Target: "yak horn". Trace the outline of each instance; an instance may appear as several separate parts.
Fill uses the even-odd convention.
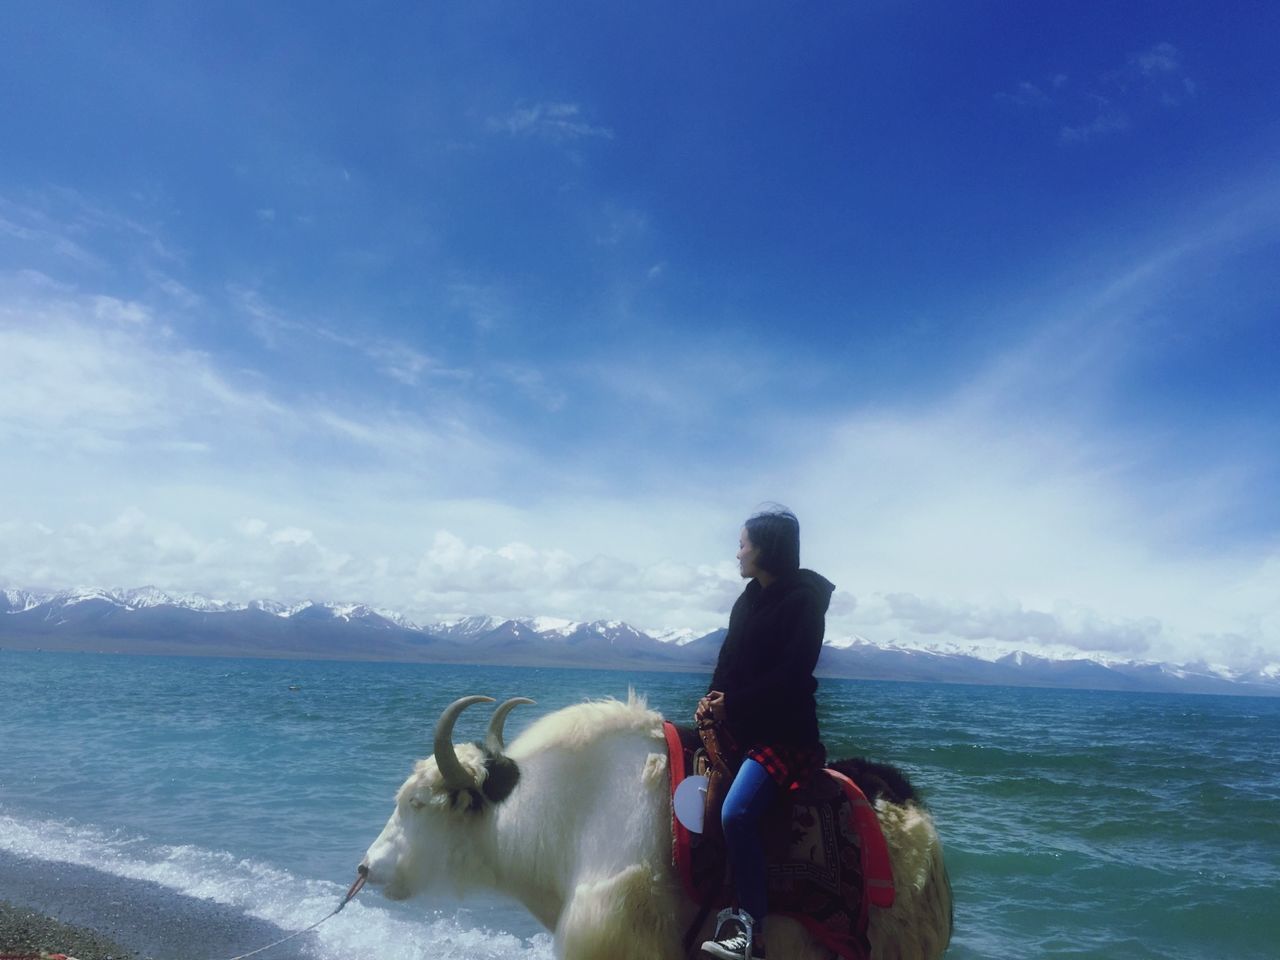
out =
[[[495,754],[501,754],[505,748],[503,737],[503,727],[507,716],[514,707],[523,704],[535,704],[534,700],[523,697],[517,697],[508,700],[501,704],[495,711],[489,725],[485,742],[486,749]]]
[[[444,786],[448,789],[474,789],[477,785],[475,779],[465,770],[458,759],[452,741],[453,727],[460,713],[469,706],[483,702],[494,702],[492,697],[473,695],[456,700],[445,710],[437,724],[434,737],[434,754],[437,765],[443,778]]]

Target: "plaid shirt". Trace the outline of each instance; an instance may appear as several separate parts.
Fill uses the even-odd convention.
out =
[[[796,790],[825,765],[826,755],[824,745],[820,744],[801,747],[785,745],[755,745],[746,750],[745,757],[761,764],[777,784],[787,790]]]

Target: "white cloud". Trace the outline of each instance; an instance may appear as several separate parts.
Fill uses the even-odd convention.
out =
[[[1084,143],[1100,136],[1127,131],[1132,125],[1128,113],[1106,100],[1099,102],[1096,114],[1088,121],[1077,124],[1063,124],[1059,129],[1059,141],[1065,143]]]
[[[25,208],[18,207],[0,196],[0,235],[19,241],[26,252],[27,260],[39,252],[52,254],[58,261],[70,261],[81,267],[102,270],[105,262],[91,253],[79,242],[71,237],[61,226],[50,222],[48,217]]]
[[[71,522],[55,527],[11,521],[0,524],[0,581],[57,589],[79,586],[133,587],[146,584],[177,592],[210,592],[222,598],[237,600],[304,597],[312,593],[328,599],[330,590],[346,573],[352,557],[318,542],[309,532],[291,528],[234,537],[232,528],[223,537],[195,530],[191,522],[161,517],[134,506],[101,523]]]
[[[437,375],[455,379],[466,372],[443,368],[433,356],[407,343],[380,335],[366,336],[341,332],[316,318],[296,319],[268,303],[258,290],[234,285],[229,292],[237,309],[248,317],[250,330],[267,349],[279,352],[314,349],[317,344],[327,344],[342,348],[342,355],[361,357],[369,361],[377,372],[401,384],[412,387],[417,386],[426,378]]]
[[[959,387],[929,405],[912,396],[871,410],[853,403],[789,419],[738,416],[750,396],[796,377],[822,375],[750,355],[751,347],[687,335],[657,352],[565,359],[575,400],[626,413],[651,431],[639,446],[620,420],[568,455],[504,441],[502,417],[466,398],[499,382],[554,409],[570,395],[544,370],[500,363],[469,376],[443,377],[444,366],[412,346],[301,322],[249,292],[238,302],[276,351],[226,356],[191,348],[170,312],[186,297],[131,300],[82,290],[30,271],[0,279],[0,430],[7,454],[0,467],[8,507],[0,516],[0,580],[16,586],[155,586],[229,599],[358,599],[426,621],[468,613],[623,619],[645,628],[709,630],[722,624],[741,585],[731,560],[739,522],[760,501],[782,499],[802,515],[806,561],[838,583],[829,634],[1126,653],[1242,661],[1280,651],[1280,546],[1218,546],[1203,534],[1252,477],[1247,456],[1222,469],[1161,462],[1160,438],[1121,436],[1091,406],[1127,375],[1138,332],[1133,320],[1149,313],[1207,249],[1236,248],[1259,221],[1227,216],[1182,225],[1142,256],[1102,252],[1114,273],[1064,285],[1085,291],[1045,303]],[[285,382],[271,375],[268,364],[301,340],[353,354],[352,369],[380,371],[396,390],[359,389],[330,395],[325,380]],[[671,433],[718,442],[679,461]],[[401,387],[416,379],[441,401],[409,406]],[[1250,217],[1276,215],[1250,195]]]
[[[380,369],[397,381],[410,386],[416,386],[424,373],[429,371],[436,365],[431,357],[405,344],[380,339],[364,346],[366,353],[378,364]]]
[[[973,641],[993,648],[1098,651],[1173,660],[1196,660],[1214,652],[1204,637],[1229,631],[1249,637],[1274,659],[1280,651],[1280,548],[1205,547],[1198,533],[1205,515],[1233,504],[1235,488],[1201,478],[1195,499],[1167,501],[1144,494],[1130,448],[1097,435],[1082,446],[1076,426],[1020,414],[1005,424],[950,403],[908,415],[862,415],[813,434],[811,451],[784,467],[765,468],[758,479],[760,494],[780,497],[802,517],[806,561],[860,599],[851,610],[832,606],[829,634],[930,643]]]
[[[474,425],[465,405],[442,396],[418,412],[372,398],[346,401],[280,383],[246,366],[242,356],[230,361],[190,347],[156,313],[153,305],[64,290],[28,274],[0,278],[0,439],[8,449],[0,473],[16,503],[23,493],[54,519],[67,516],[75,502],[137,497],[129,490],[146,490],[153,499],[172,498],[175,510],[184,489],[223,484],[237,490],[271,489],[286,502],[303,489],[348,483],[357,477],[374,487],[411,484],[418,496],[434,496],[506,486],[506,475],[527,456]],[[386,349],[381,358],[410,372],[426,362],[414,352]]]
[[[614,134],[610,128],[591,123],[584,118],[580,104],[557,101],[545,101],[527,106],[518,106],[505,116],[490,118],[488,125],[490,130],[507,133],[512,136],[536,136],[558,142],[573,141],[587,138],[612,139]]]
[[[1170,75],[1182,75],[1181,55],[1178,49],[1168,42],[1160,42],[1147,50],[1133,55],[1129,59],[1131,66],[1146,77],[1164,77]]]
[[[416,551],[416,535],[400,536],[385,553],[353,527],[332,529],[325,535],[297,525],[274,527],[258,519],[225,522],[218,518],[167,519],[134,506],[99,523],[76,521],[54,526],[19,520],[0,521],[0,585],[57,589],[78,586],[130,587],[145,584],[176,592],[196,592],[224,600],[356,600],[399,611],[425,624],[463,614],[488,613],[509,616],[557,616],[566,619],[623,619],[648,627],[692,626],[709,631],[719,625],[740,585],[733,565],[704,566],[661,563],[646,565],[602,553],[583,560],[560,548],[538,548],[518,540],[491,546],[468,542],[446,529],[435,530],[425,551]]]
[[[1178,107],[1196,95],[1197,85],[1184,69],[1181,51],[1169,42],[1161,42],[1128,56],[1121,65],[1101,72],[1090,80],[1075,83],[1064,73],[1057,73],[1039,82],[1021,80],[1010,89],[996,93],[996,101],[1021,110],[1035,113],[1055,126],[1059,143],[1077,145],[1131,130],[1140,118],[1148,116],[1154,108]]]
[[[468,319],[480,331],[487,332],[499,329],[510,322],[517,312],[510,295],[497,284],[460,280],[449,285],[449,305]]]
[[[540,370],[530,366],[507,363],[501,363],[495,365],[489,372],[499,379],[514,386],[522,395],[549,412],[558,412],[565,408],[568,398],[567,392],[561,387],[553,382]]]
[[[1029,81],[1020,81],[1012,91],[996,93],[996,100],[1020,107],[1045,107],[1051,104],[1051,99],[1039,86]]]
[[[260,519],[254,518],[246,518],[235,525],[237,531],[243,536],[251,538],[262,536],[268,528],[268,525]]]
[[[13,261],[50,263],[62,268],[85,271],[96,276],[109,276],[115,271],[110,261],[98,252],[103,246],[132,254],[149,269],[158,262],[168,265],[180,264],[184,257],[168,243],[159,230],[136,219],[100,205],[73,190],[62,188],[48,188],[20,200],[0,196],[0,242],[7,236],[22,241]]]
[[[644,236],[651,230],[648,215],[641,211],[622,207],[614,203],[608,203],[597,216],[599,221],[594,239],[597,244],[604,246],[615,246]]]
[[[92,298],[93,312],[98,319],[119,324],[136,325],[146,325],[152,323],[151,309],[139,303],[122,301],[114,297],[97,296]]]
[[[964,602],[926,601],[912,594],[889,594],[883,598],[889,607],[890,618],[918,635],[941,635],[979,641],[993,641],[1009,649],[1066,647],[1080,651],[1103,651],[1138,656],[1148,653],[1153,642],[1161,632],[1161,623],[1153,618],[1107,622],[1092,611],[1064,606],[1055,612],[1026,609],[1017,600],[995,605],[982,605]]]
[[[421,583],[420,596],[451,593],[500,595],[538,589],[546,591],[561,585],[574,565],[571,557],[562,550],[539,550],[517,541],[495,548],[468,545],[459,537],[446,531],[436,533],[432,546],[418,565],[418,578]]]
[[[170,422],[178,415],[170,399],[187,408],[202,403],[199,386],[212,386],[199,354],[165,347],[163,333],[153,329],[147,306],[103,296],[78,297],[33,286],[29,277],[12,277],[0,285],[0,437],[37,445],[80,446],[98,449]],[[181,384],[182,396],[169,396]]]
[[[1246,636],[1253,648],[1280,655],[1280,542],[1219,535],[1254,498],[1275,463],[1272,427],[1249,417],[1236,443],[1213,458],[1188,457],[1189,423],[1166,433],[1129,429],[1117,419],[1114,398],[1152,347],[1152,330],[1135,320],[1159,311],[1199,262],[1226,249],[1249,249],[1275,229],[1274,190],[1243,194],[1235,206],[1162,227],[1149,251],[1103,251],[1113,273],[1065,284],[1062,297],[1043,300],[1038,315],[1019,317],[1018,336],[988,358],[967,383],[933,403],[846,413],[810,427],[810,440],[787,464],[762,470],[760,492],[783,499],[801,513],[810,561],[862,600],[853,616],[833,615],[834,630],[877,638],[970,639],[1128,653],[1185,661],[1212,655],[1239,660],[1212,637]],[[910,596],[919,602],[891,604],[885,598]]]
[[[624,619],[638,625],[661,628],[686,627],[709,630],[719,625],[741,585],[733,564],[705,565],[677,564],[666,560],[648,564],[600,553],[583,560],[562,549],[539,549],[517,540],[496,548],[469,544],[448,531],[439,531],[418,565],[415,601],[423,607],[444,611],[455,605],[458,613],[495,613],[508,616],[552,615],[568,619]]]
[[[232,362],[186,347],[154,306],[61,288],[38,274],[8,276],[0,287],[0,431],[7,453],[0,468],[8,509],[0,515],[0,581],[35,587],[152,585],[232,599],[358,599],[429,620],[455,611],[607,617],[682,626],[708,616],[702,604],[720,577],[693,568],[683,592],[653,569],[656,539],[670,549],[672,536],[644,520],[645,511],[672,519],[698,510],[697,504],[645,506],[642,500],[548,503],[546,474],[561,468],[488,436],[452,404],[420,417],[370,394],[356,407],[277,387],[238,356]],[[591,547],[609,527],[637,554],[623,562]],[[471,546],[444,537],[423,557],[419,544],[445,528],[467,533]],[[521,389],[549,390],[532,375]],[[386,361],[413,363],[412,355],[398,353]],[[274,328],[284,337],[298,332],[284,323]],[[590,560],[569,553],[576,544]],[[655,614],[654,596],[667,608]]]
[[[180,524],[152,519],[134,506],[99,525],[77,522],[56,525],[11,520],[0,524],[0,578],[11,584],[28,583],[37,588],[62,588],[72,586],[101,586],[105,575],[127,571],[130,578],[149,573],[161,573],[164,579],[174,579],[174,571],[205,567],[218,552],[218,544],[203,542]],[[136,583],[131,581],[111,585],[132,586],[145,584],[146,576]]]

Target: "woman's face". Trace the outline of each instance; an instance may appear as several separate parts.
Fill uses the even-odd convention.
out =
[[[740,575],[744,578],[755,578],[760,571],[755,563],[760,551],[751,543],[747,529],[743,527],[740,533],[737,557],[740,569]]]

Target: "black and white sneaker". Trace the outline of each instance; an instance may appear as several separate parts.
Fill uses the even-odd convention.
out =
[[[722,912],[718,918],[715,939],[704,942],[701,947],[702,953],[720,960],[765,960],[765,955],[763,942],[754,942],[754,925],[750,915],[727,910]]]

